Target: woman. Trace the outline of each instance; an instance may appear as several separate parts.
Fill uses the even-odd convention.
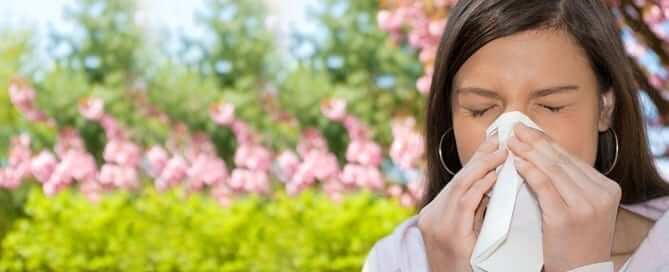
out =
[[[368,271],[472,271],[469,262],[485,210],[487,194],[495,182],[495,170],[511,152],[517,157],[516,168],[537,199],[542,213],[544,271],[669,271],[669,200],[669,187],[659,176],[649,152],[632,72],[616,30],[614,19],[602,0],[460,0],[451,12],[438,52],[429,100],[427,118],[427,187],[420,213],[397,228],[395,232],[377,243],[369,255],[364,269]],[[484,140],[486,129],[501,113],[519,111],[528,116],[542,128],[543,132],[519,124],[514,127],[515,136],[508,140],[508,149],[499,150],[495,140]],[[442,148],[443,159],[437,149]]]

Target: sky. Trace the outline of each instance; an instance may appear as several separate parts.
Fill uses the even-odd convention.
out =
[[[10,29],[29,28],[35,33],[39,41],[46,37],[50,30],[55,30],[62,34],[71,31],[63,15],[64,7],[75,4],[77,0],[0,0],[0,29]],[[140,9],[137,20],[147,28],[152,34],[176,34],[185,32],[194,37],[202,35],[202,29],[198,28],[194,20],[194,12],[203,6],[204,0],[138,0]],[[286,39],[290,25],[306,26],[305,10],[306,6],[317,2],[317,0],[264,0],[269,8],[270,14],[274,15],[273,24],[278,35],[278,39]],[[41,55],[46,55],[47,44],[44,42],[38,46]],[[173,42],[176,43],[177,37],[173,35]]]

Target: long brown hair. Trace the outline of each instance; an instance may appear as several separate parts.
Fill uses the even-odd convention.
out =
[[[612,129],[617,133],[619,142],[619,157],[616,165],[607,176],[617,182],[622,187],[622,204],[633,204],[669,194],[669,184],[665,183],[658,173],[648,147],[644,122],[641,115],[638,97],[638,88],[618,34],[615,19],[602,0],[460,0],[450,12],[446,28],[440,42],[428,103],[426,124],[427,184],[422,203],[423,207],[431,201],[453,177],[442,168],[437,150],[441,135],[452,127],[452,110],[451,106],[452,82],[456,73],[469,57],[490,41],[528,30],[549,29],[567,31],[584,50],[598,81],[600,94],[610,89],[614,91],[615,100]],[[615,143],[611,133],[600,133],[595,167],[600,171],[606,171],[615,155]],[[443,142],[445,160],[459,162],[455,140]]]

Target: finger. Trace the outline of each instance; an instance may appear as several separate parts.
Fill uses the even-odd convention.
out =
[[[560,214],[566,209],[567,205],[558,191],[556,190],[551,181],[544,173],[520,157],[515,157],[514,163],[519,174],[529,186],[531,190],[535,193],[544,215],[548,216],[552,216]]]
[[[572,155],[562,147],[554,143],[554,149],[563,156],[568,157],[572,161],[574,166],[580,170],[581,172],[587,176],[598,185],[602,187],[602,188],[606,188],[609,181],[608,177],[607,177],[601,173],[591,165],[580,159]]]
[[[563,148],[554,142],[552,145],[553,150],[567,161],[569,161],[569,163],[565,165],[568,166],[571,172],[577,172],[582,175],[588,179],[588,183],[579,183],[579,185],[584,185],[585,189],[601,190],[607,187],[605,183],[607,178],[591,166],[588,165],[588,164],[572,155]]]
[[[576,159],[561,148],[560,148],[558,144],[547,137],[543,137],[533,146],[536,150],[546,157],[557,162],[569,179],[565,180],[564,183],[569,183],[573,186],[574,185],[580,189],[585,202],[593,198],[588,196],[593,196],[602,191],[602,189],[593,178],[583,172],[580,168],[576,166]]]
[[[475,221],[476,212],[486,192],[490,190],[494,184],[497,176],[495,171],[491,171],[482,179],[476,182],[459,200],[458,207],[459,207],[464,230],[473,230]]]
[[[602,191],[603,192],[607,193],[609,197],[618,198],[621,196],[621,188],[619,184],[615,181],[607,177],[601,173],[592,166],[568,153],[568,152],[558,145],[555,145],[555,150],[563,155],[571,158],[572,166],[580,170],[583,174],[589,177],[590,183],[594,185],[592,188],[593,192],[591,193],[601,195]],[[600,197],[593,197],[592,200],[603,199]]]
[[[564,171],[569,178],[566,180],[558,180],[555,182],[562,182],[572,185],[569,187],[578,187],[581,191],[582,198],[585,202],[589,202],[596,198],[587,196],[594,196],[604,190],[608,186],[601,177],[597,177],[593,172],[578,166],[577,164],[580,160],[571,155],[558,144],[548,135],[538,130],[524,126],[520,126],[513,132],[518,132],[517,136],[520,140],[524,139],[530,143],[533,143],[532,146],[550,160],[556,162]]]
[[[474,232],[477,236],[480,232],[485,215],[487,210],[487,206],[489,201],[489,197],[485,195],[484,195],[475,213],[474,222],[473,229],[474,227]]]
[[[498,142],[497,137],[488,137],[479,147],[469,160],[468,162],[464,164],[463,168],[456,173],[456,174],[451,180],[445,187],[442,191],[449,191],[454,190],[459,192],[456,193],[460,194],[469,189],[469,184],[464,180],[462,178],[463,175],[468,175],[462,172],[471,172],[471,170],[466,170],[472,167],[471,162],[480,160],[480,158],[488,155],[493,154],[498,150]],[[481,179],[485,173],[489,171],[485,171],[481,176],[473,178]]]
[[[487,137],[482,144],[478,147],[476,152],[474,153],[470,159],[470,161],[477,159],[487,154],[493,153],[494,152],[498,150],[499,148],[498,138],[496,134],[495,135],[487,136]]]
[[[510,150],[519,157],[529,162],[541,170],[552,181],[553,185],[560,194],[568,206],[579,206],[587,203],[581,186],[577,185],[578,182],[586,182],[584,176],[577,173],[567,173],[565,164],[568,163],[553,150],[550,143],[551,139],[538,131],[521,125],[515,127],[518,132],[517,136],[510,137],[507,143]],[[525,141],[520,140],[525,138]]]
[[[461,171],[457,173],[452,182],[452,188],[448,190],[453,190],[455,195],[460,195],[469,190],[473,183],[485,177],[489,172],[493,171],[506,160],[508,153],[507,149],[501,149],[481,157],[475,160],[471,160]]]

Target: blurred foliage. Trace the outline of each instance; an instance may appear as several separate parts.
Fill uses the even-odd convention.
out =
[[[262,135],[264,143],[273,150],[294,149],[301,132],[310,126],[320,129],[327,138],[332,150],[343,160],[348,140],[344,128],[326,119],[320,111],[320,104],[328,98],[337,97],[349,101],[349,111],[371,127],[375,138],[387,146],[391,143],[390,120],[397,115],[421,116],[424,97],[414,90],[415,81],[422,69],[414,52],[407,48],[397,48],[376,25],[376,0],[327,0],[323,10],[347,7],[340,15],[326,12],[312,14],[323,29],[326,39],[317,42],[312,59],[300,61],[293,69],[276,55],[274,38],[266,25],[267,14],[262,1],[209,0],[197,15],[200,25],[208,34],[204,37],[182,36],[178,58],[168,61],[149,59],[163,54],[146,49],[151,46],[135,22],[137,7],[133,0],[78,0],[68,7],[65,16],[74,29],[63,33],[51,28],[49,52],[55,62],[41,66],[39,71],[26,71],[24,61],[35,49],[31,46],[29,33],[3,33],[0,49],[0,90],[6,90],[11,77],[21,75],[35,87],[38,107],[55,120],[58,128],[74,127],[81,133],[90,152],[100,159],[106,140],[101,126],[83,118],[78,111],[80,103],[91,96],[104,99],[106,111],[128,129],[133,140],[144,146],[165,143],[176,124],[185,124],[191,133],[205,132],[213,139],[220,156],[230,162],[237,145],[230,130],[214,124],[209,115],[210,106],[222,102],[236,105],[236,116]],[[412,213],[393,201],[366,193],[351,194],[339,205],[319,193],[307,192],[294,199],[278,192],[273,199],[243,198],[229,208],[222,208],[208,197],[198,194],[184,198],[179,191],[160,194],[149,188],[137,194],[118,192],[93,205],[79,195],[69,191],[52,198],[44,197],[36,187],[24,208],[28,186],[15,192],[0,191],[0,238],[8,229],[13,230],[1,241],[0,271],[292,271],[358,271],[371,245]],[[11,104],[6,91],[0,91],[0,165],[5,165],[9,136],[26,131],[33,137],[34,150],[53,147],[57,129],[26,121]],[[340,68],[333,64],[338,56],[344,60]]]
[[[280,84],[279,100],[284,109],[296,116],[302,127],[318,127],[324,132],[336,154],[343,153],[348,141],[344,128],[337,128],[321,115],[319,105],[328,98],[342,98],[349,102],[348,112],[358,117],[372,129],[374,138],[387,147],[393,141],[390,126],[393,117],[407,115],[416,116],[418,120],[423,120],[423,112],[425,97],[415,90],[415,82],[422,72],[422,67],[414,50],[408,47],[400,47],[392,42],[387,33],[380,30],[376,22],[376,17],[379,7],[378,0],[326,0],[309,9],[309,17],[316,22],[316,36],[297,32],[294,36],[292,51],[299,52],[301,47],[308,45],[314,50],[308,56],[296,56],[299,65]]]
[[[243,1],[231,0],[207,0],[204,8],[197,13],[197,19],[202,27],[206,29],[208,36],[204,39],[185,36],[182,40],[185,44],[184,50],[196,50],[199,56],[195,65],[202,74],[215,76],[222,87],[247,89],[260,84],[265,80],[271,78],[270,64],[274,37],[266,26],[267,10],[262,0],[247,0]]]
[[[0,90],[5,90],[0,92],[0,166],[4,165],[7,157],[10,139],[12,136],[21,133],[30,133],[33,137],[33,144],[35,148],[41,148],[49,145],[53,137],[53,130],[42,124],[37,124],[30,122],[24,118],[22,116],[11,103],[8,90],[10,82],[13,78],[20,76],[28,76],[32,71],[31,66],[35,60],[35,56],[33,54],[34,46],[31,33],[28,31],[22,31],[18,30],[14,31],[0,30],[0,60]]]
[[[273,200],[250,198],[237,201],[230,208],[223,208],[212,199],[198,194],[187,196],[178,191],[159,193],[147,187],[139,196],[119,192],[105,198],[94,205],[78,194],[67,191],[53,198],[46,197],[38,190],[31,191],[26,208],[27,217],[18,222],[2,243],[2,255],[0,259],[0,270],[5,271],[244,271],[359,271],[369,249],[379,238],[387,234],[400,222],[410,216],[411,211],[403,208],[394,200],[382,199],[364,191],[348,196],[340,203],[333,202],[320,193],[306,191],[296,197],[289,197],[280,192],[276,193]]]
[[[397,90],[415,89],[415,83],[422,71],[422,66],[418,60],[415,51],[408,46],[400,47],[393,43],[389,36],[378,27],[376,20],[376,16],[379,10],[379,0],[325,0],[310,8],[309,13],[310,18],[317,22],[317,31],[322,35],[306,35],[298,33],[295,37],[295,45],[298,46],[305,42],[313,45],[314,51],[312,55],[301,60],[312,68],[318,70],[326,71],[328,76],[333,82],[376,89]]]
[[[98,83],[109,81],[109,77],[122,80],[127,79],[139,71],[139,53],[142,48],[142,32],[135,22],[137,7],[137,1],[131,0],[78,0],[73,4],[67,7],[64,17],[73,25],[73,31],[66,33],[52,32],[53,47],[51,51],[56,60],[71,69],[84,71],[87,79],[92,82]]]
[[[11,191],[4,189],[0,189],[0,240],[5,237],[6,233],[10,230],[16,220],[25,216],[24,205],[27,200],[31,186],[27,185],[23,185],[17,189]],[[0,256],[4,254],[0,247]]]
[[[25,58],[26,51],[29,51],[29,35],[25,33],[4,31],[0,31],[0,60],[0,91],[0,108],[0,137],[0,166],[2,166],[8,152],[8,146],[10,137],[15,134],[27,125],[22,119],[17,111],[12,105],[7,91],[11,80],[20,69]]]

